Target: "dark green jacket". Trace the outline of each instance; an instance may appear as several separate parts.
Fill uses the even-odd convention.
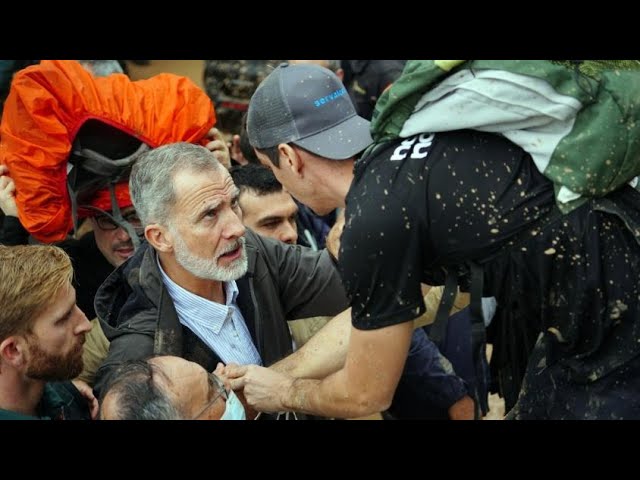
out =
[[[265,365],[269,365],[292,353],[292,343],[286,320],[338,314],[348,307],[348,301],[338,272],[326,249],[318,253],[297,245],[290,245],[257,235],[247,229],[245,246],[248,258],[248,272],[236,281],[239,291],[237,303],[247,324],[248,329]],[[95,308],[105,334],[111,343],[109,354],[97,373],[94,389],[97,395],[101,395],[109,373],[122,362],[157,355],[175,355],[195,362],[212,372],[221,359],[189,329],[180,323],[172,300],[164,286],[154,250],[145,242],[131,259],[113,272],[98,290],[95,301]]]
[[[45,385],[42,398],[37,407],[37,416],[32,416],[6,410],[0,409],[0,420],[91,420],[87,401],[84,398],[71,382],[66,382],[50,382]]]

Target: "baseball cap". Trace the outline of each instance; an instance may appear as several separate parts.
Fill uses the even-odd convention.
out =
[[[345,87],[334,73],[323,67],[312,64],[295,64],[282,63],[260,84],[250,101],[247,123],[247,133],[252,146],[261,149],[270,148],[282,143],[292,143],[322,157],[338,160],[351,158],[363,150],[373,142],[369,130],[370,122],[357,115],[353,104]]]

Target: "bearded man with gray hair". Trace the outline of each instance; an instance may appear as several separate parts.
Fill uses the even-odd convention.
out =
[[[98,290],[95,301],[96,312],[110,343],[109,354],[97,373],[94,389],[100,395],[111,371],[124,361],[144,358],[154,355],[174,355],[198,363],[208,371],[213,371],[219,362],[228,363],[269,365],[292,352],[292,344],[286,320],[339,313],[347,307],[348,302],[332,257],[326,251],[318,252],[259,236],[244,227],[238,202],[239,191],[228,172],[206,148],[186,143],[177,143],[160,147],[142,155],[133,168],[130,179],[130,189],[133,202],[144,228],[145,242],[131,258],[114,272]]]

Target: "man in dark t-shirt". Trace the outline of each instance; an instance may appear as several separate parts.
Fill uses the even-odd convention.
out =
[[[388,405],[407,354],[412,320],[425,311],[419,283],[443,284],[446,270],[469,282],[469,270],[480,268],[483,294],[494,296],[505,313],[501,319],[504,329],[522,326],[535,336],[532,342],[515,344],[531,351],[520,397],[508,417],[526,419],[575,419],[640,418],[640,284],[640,247],[630,226],[640,225],[640,195],[628,186],[602,199],[588,201],[565,216],[554,205],[553,184],[538,172],[530,156],[505,138],[492,134],[466,130],[431,135],[427,133],[381,145],[357,161],[347,153],[369,133],[343,103],[340,87],[319,73],[296,71],[290,66],[277,68],[255,93],[249,108],[247,131],[262,163],[269,165],[285,188],[320,214],[335,205],[339,197],[347,206],[340,261],[343,279],[351,300],[353,326],[345,365],[323,380],[290,379],[254,366],[228,368],[234,388],[242,388],[250,405],[267,411],[287,409],[332,416],[347,413],[361,415]]]

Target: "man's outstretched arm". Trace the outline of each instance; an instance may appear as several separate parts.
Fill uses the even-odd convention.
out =
[[[332,319],[314,335],[297,351],[285,358],[270,366],[271,369],[295,378],[307,378],[322,379],[342,368],[346,358],[351,330],[351,310],[350,308],[337,315]]]
[[[359,417],[387,409],[390,404],[405,363],[413,329],[412,321],[374,330],[359,330],[351,327],[349,346],[344,367],[322,380],[304,379],[295,379],[271,369],[255,366],[229,366],[225,372],[230,380],[233,390],[244,388],[244,394],[249,404],[258,410],[267,412],[289,410],[330,417],[345,418]],[[331,346],[325,346],[329,351]]]

